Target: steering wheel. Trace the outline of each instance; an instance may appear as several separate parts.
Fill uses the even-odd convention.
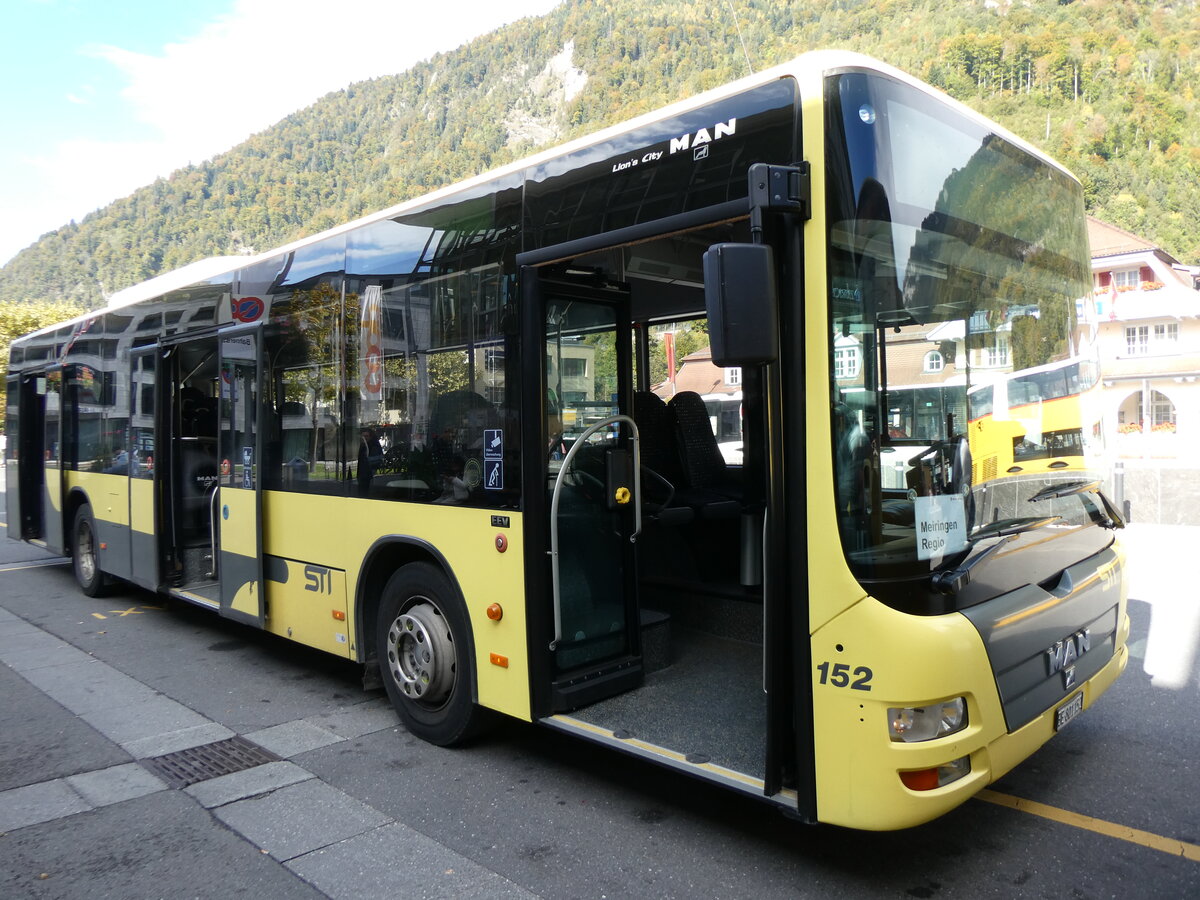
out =
[[[949,446],[951,442],[945,440],[939,439],[932,442],[930,446],[907,460],[907,466],[916,466],[922,461],[929,457],[937,454]]]
[[[643,491],[643,504],[651,514],[656,514],[669,506],[675,494],[675,486],[661,474],[647,466],[642,465],[641,470],[644,482],[649,475],[651,480],[655,482],[665,490],[666,498],[660,502],[650,503],[645,500],[647,492]]]

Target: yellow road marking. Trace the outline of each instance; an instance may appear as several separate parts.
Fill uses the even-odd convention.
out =
[[[165,611],[165,606],[148,605],[144,605],[139,608],[135,606],[125,610],[110,610],[109,612],[119,617],[124,617],[136,614],[142,614],[143,610],[160,611]],[[109,617],[100,613],[94,612],[90,614],[95,618],[103,620]]]
[[[978,799],[1121,840],[1200,863],[1200,846],[1061,809],[1037,802],[1002,794],[985,788],[977,794]]]

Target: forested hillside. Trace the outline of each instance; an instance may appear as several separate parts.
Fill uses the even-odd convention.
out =
[[[844,47],[871,54],[922,77],[996,119],[1066,163],[1083,179],[1092,213],[1158,242],[1185,262],[1200,262],[1200,10],[1193,0],[699,0],[569,0],[543,18],[515,23],[396,76],[354,85],[325,97],[213,160],[177,172],[45,237],[0,270],[0,302],[55,300],[99,306],[107,293],[205,256],[262,250],[506,162],[540,145],[576,136],[818,47]]]

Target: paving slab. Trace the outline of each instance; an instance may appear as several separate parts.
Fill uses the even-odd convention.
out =
[[[287,759],[314,749],[340,742],[346,738],[328,729],[314,723],[310,720],[296,720],[249,733],[244,736],[280,757]]]
[[[12,670],[0,665],[0,791],[129,762],[129,755]]]
[[[534,898],[533,894],[401,823],[392,823],[293,859],[286,863],[287,867],[331,897],[358,900],[392,900],[401,896],[407,900],[455,900],[461,898]],[[347,881],[346,872],[354,872],[354,877]]]
[[[208,809],[263,794],[313,778],[312,773],[293,763],[284,760],[269,763],[194,784],[183,790]]]
[[[36,669],[86,662],[90,661],[89,655],[55,638],[55,644],[46,643],[42,646],[32,646],[2,651],[3,662],[16,671],[24,672]]]
[[[16,788],[0,793],[0,833],[7,832],[89,810],[93,807],[63,780],[54,780]]]
[[[68,777],[64,781],[94,807],[102,807],[147,795],[167,788],[166,784],[155,775],[136,763],[128,763]]]
[[[220,900],[238,897],[265,900],[319,900],[323,895],[284,867],[218,823],[192,799],[176,791],[160,791],[150,795],[13,832],[0,839],[0,898],[119,900],[165,898]]]
[[[7,661],[8,654],[36,650],[46,651],[69,646],[58,638],[23,620],[18,619],[14,622],[7,622],[0,626],[0,659]],[[75,652],[85,656],[80,650]]]
[[[110,709],[157,696],[156,691],[98,660],[89,657],[85,660],[63,665],[23,670],[22,676],[68,709],[79,715]]]
[[[124,742],[119,745],[137,759],[149,758],[196,747],[233,737],[236,732],[218,723],[205,721],[201,724],[174,731],[168,731]]]
[[[146,738],[180,731],[208,724],[209,720],[175,701],[162,695],[153,695],[140,698],[133,702],[101,710],[83,712],[81,717],[107,737],[117,743],[122,744]]]
[[[309,718],[305,721],[330,731],[345,739],[349,739],[389,728],[399,727],[400,721],[394,708],[388,700],[378,700],[359,704],[335,713],[327,713]]]
[[[369,806],[322,782],[312,780],[280,789],[263,797],[244,800],[216,808],[213,813],[229,826],[276,859],[283,861],[390,823],[391,819]]]

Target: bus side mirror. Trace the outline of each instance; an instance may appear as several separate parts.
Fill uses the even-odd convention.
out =
[[[774,361],[778,358],[777,303],[772,247],[763,244],[724,243],[712,245],[704,254],[703,263],[706,303],[713,364],[722,367],[760,364]]]

